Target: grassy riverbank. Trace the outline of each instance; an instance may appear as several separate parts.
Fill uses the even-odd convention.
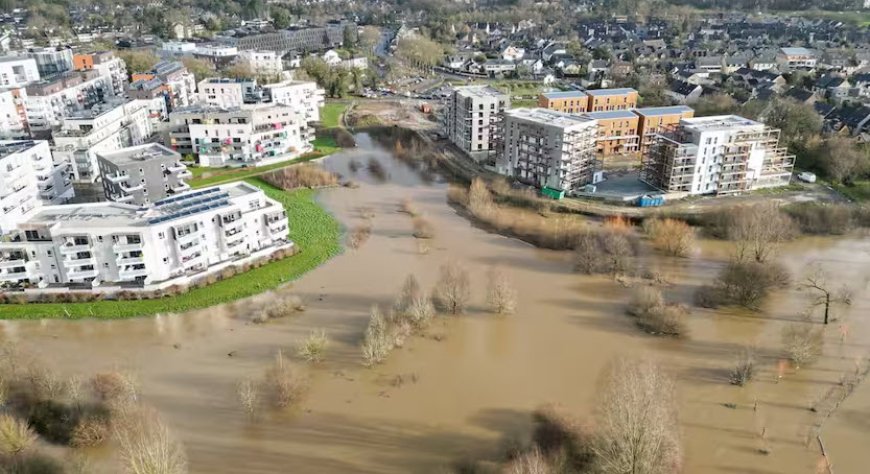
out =
[[[314,200],[316,191],[306,189],[291,191],[282,191],[257,178],[246,180],[261,188],[270,197],[282,203],[287,210],[290,222],[290,236],[302,251],[297,255],[273,262],[200,289],[192,289],[184,294],[149,300],[117,301],[101,301],[77,303],[41,303],[0,305],[0,319],[69,318],[74,319],[93,317],[111,319],[199,309],[248,297],[277,287],[283,283],[294,280],[325,262],[340,252],[340,224]]]

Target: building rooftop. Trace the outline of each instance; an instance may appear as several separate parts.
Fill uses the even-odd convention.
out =
[[[504,93],[488,85],[472,85],[470,86],[460,86],[456,88],[456,92],[461,95],[469,97],[508,97]]]
[[[619,95],[623,95],[631,93],[636,93],[637,91],[632,88],[615,88],[611,89],[605,89],[587,90],[586,93],[591,96],[604,96]]]
[[[802,47],[782,47],[781,50],[783,54],[790,56],[814,55],[814,52],[812,50]]]
[[[585,113],[584,116],[594,119],[599,120],[631,119],[636,119],[638,116],[629,110],[618,110],[616,111],[607,111],[593,112]]]
[[[741,127],[756,126],[764,126],[761,123],[735,115],[721,115],[719,116],[713,116],[690,118],[685,118],[681,120],[681,124],[688,128],[699,131],[707,131],[728,130]]]
[[[97,153],[102,158],[117,165],[147,161],[157,159],[164,159],[169,158],[180,159],[180,154],[158,143],[148,143],[146,144],[124,148],[114,151],[106,153]]]
[[[81,228],[143,227],[189,216],[230,205],[229,199],[260,192],[259,188],[244,182],[237,182],[183,193],[156,202],[148,206],[142,207],[123,203],[107,202],[45,206],[39,208],[22,223],[24,228],[33,225],[45,225],[62,230],[66,228],[73,230]]]
[[[0,63],[5,62],[31,61],[35,61],[35,59],[25,56],[4,56],[0,57]]]
[[[634,112],[643,116],[658,116],[676,114],[680,114],[690,112],[695,112],[692,108],[682,105],[676,106],[652,107],[634,109]]]
[[[25,151],[35,146],[40,143],[39,141],[29,140],[2,140],[0,143],[0,159],[6,158],[7,156]]]
[[[542,93],[543,96],[549,99],[560,99],[569,98],[586,97],[586,93],[583,91],[576,90],[572,91],[558,91]]]
[[[584,116],[574,115],[548,109],[540,108],[519,108],[510,110],[504,114],[508,117],[512,117],[542,124],[565,128],[586,123],[595,124],[594,119]]]

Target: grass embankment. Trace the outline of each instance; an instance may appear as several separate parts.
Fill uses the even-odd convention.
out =
[[[337,127],[341,126],[341,118],[348,107],[349,103],[330,102],[323,106],[320,111],[320,119],[322,127],[329,128]]]
[[[856,202],[861,203],[870,202],[870,180],[865,180],[863,181],[859,181],[850,186],[839,184],[832,185],[832,187],[845,196]]]
[[[72,318],[76,319],[89,317],[113,319],[172,312],[180,312],[207,307],[251,296],[277,287],[283,283],[294,280],[325,262],[340,252],[340,224],[314,200],[315,191],[307,189],[284,191],[256,178],[246,180],[263,189],[267,196],[280,202],[285,208],[289,217],[290,237],[301,248],[301,253],[263,266],[218,282],[203,288],[193,289],[184,294],[149,300],[103,301],[75,303],[37,303],[0,305],[0,319]]]
[[[283,161],[260,167],[209,168],[197,167],[189,168],[194,177],[187,182],[194,188],[198,188],[251,178],[269,171],[312,160],[334,153],[340,149],[333,137],[329,136],[319,136],[313,141],[314,151],[305,154],[297,158]]]

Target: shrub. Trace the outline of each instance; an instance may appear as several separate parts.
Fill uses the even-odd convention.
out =
[[[4,456],[16,456],[21,454],[28,450],[37,440],[36,435],[27,422],[4,413],[0,415],[0,453]]]
[[[348,246],[353,249],[357,249],[361,247],[369,238],[371,234],[371,225],[367,223],[361,224],[355,227],[348,237]]]
[[[707,307],[715,307],[723,305],[738,305],[757,310],[770,291],[788,286],[790,278],[786,269],[775,262],[762,263],[754,261],[732,261],[722,270],[713,287],[702,287],[696,295],[696,301],[700,304]]]
[[[276,319],[289,316],[305,310],[305,306],[300,297],[295,295],[291,295],[279,299],[276,301],[256,317],[255,316],[254,322],[261,323],[268,321],[270,319]]]
[[[329,343],[325,330],[321,329],[322,330],[312,331],[306,339],[301,344],[297,351],[298,355],[308,362],[317,363],[322,361],[324,357],[326,349]]]
[[[755,365],[754,354],[752,350],[748,348],[744,348],[738,356],[736,362],[729,375],[729,379],[732,385],[744,386],[754,378],[755,372]]]
[[[407,277],[399,295],[396,300],[393,307],[396,315],[403,317],[410,321],[411,325],[418,329],[424,327],[431,319],[434,315],[435,309],[430,298],[423,292],[415,276],[412,274]]]
[[[514,312],[516,307],[517,292],[508,278],[501,270],[493,268],[488,273],[487,302],[491,311],[497,314],[510,314]]]
[[[842,235],[849,231],[853,226],[852,208],[848,205],[824,203],[811,203],[796,203],[783,207],[784,211],[796,222],[801,231],[808,234],[827,235]]]
[[[435,234],[435,230],[433,224],[427,219],[420,215],[418,215],[413,218],[413,237],[420,239],[429,239],[434,238]]]
[[[257,386],[252,380],[244,380],[238,384],[237,393],[239,403],[243,410],[252,418],[256,415],[256,411],[258,407],[259,397],[259,391]]]
[[[108,418],[90,415],[82,418],[76,426],[72,430],[70,442],[70,446],[78,448],[93,447],[103,444],[109,438],[109,422]]]
[[[272,405],[277,408],[284,408],[299,402],[306,392],[308,388],[308,380],[298,370],[285,360],[283,352],[279,350],[272,365],[264,372],[264,381],[263,385]]]
[[[788,358],[792,361],[796,368],[800,368],[801,366],[812,362],[821,355],[823,342],[823,333],[821,329],[807,323],[794,323],[785,327],[783,331],[782,338],[785,352]]]
[[[679,257],[687,257],[695,245],[695,232],[686,222],[674,219],[660,219],[654,218],[643,221],[643,229],[652,242],[654,247],[668,255]]]
[[[265,181],[279,188],[286,190],[294,189],[303,187],[310,188],[332,186],[338,185],[338,176],[334,173],[330,172],[315,164],[302,164],[283,168],[270,172],[262,176]]]
[[[532,437],[534,448],[548,459],[556,459],[562,468],[561,472],[586,472],[593,460],[592,444],[593,436],[589,429],[565,414],[558,411],[552,405],[537,409],[533,413],[534,427]]]
[[[362,347],[362,352],[365,365],[370,366],[382,362],[393,348],[393,344],[390,338],[386,320],[381,313],[377,306],[373,306],[370,313],[370,319],[366,329]]]
[[[635,317],[636,324],[645,331],[652,334],[675,336],[684,336],[687,331],[685,321],[688,311],[684,306],[675,304],[667,304],[659,290],[652,287],[639,287],[634,293],[627,309],[628,314]]]
[[[575,244],[575,269],[579,272],[587,274],[608,274],[615,276],[629,272],[634,265],[634,258],[636,254],[635,246],[627,232],[620,231],[615,229],[603,229],[598,231],[587,230],[580,234]]]
[[[410,215],[414,216],[418,215],[418,210],[416,206],[413,201],[408,198],[404,198],[401,202],[399,207],[399,211]]]
[[[134,377],[129,374],[118,372],[105,372],[94,375],[91,380],[90,385],[92,390],[97,399],[109,403],[116,403],[126,401],[134,401],[137,397],[138,388]]]
[[[368,170],[371,175],[375,178],[380,181],[385,181],[387,177],[387,173],[385,168],[381,162],[373,157],[369,159],[368,166]]]
[[[470,298],[470,278],[468,272],[465,267],[456,261],[451,260],[440,267],[440,275],[433,291],[433,298],[436,303],[443,310],[453,314],[459,314],[463,312]]]
[[[187,470],[187,459],[182,446],[172,435],[168,427],[157,415],[152,409],[126,413],[123,422],[117,424],[115,433],[124,467],[126,472],[130,474],[185,474]]]
[[[70,444],[72,433],[75,428],[81,420],[81,411],[66,404],[52,400],[39,400],[32,404],[29,410],[28,420],[33,429],[47,440],[51,442],[66,445]]]

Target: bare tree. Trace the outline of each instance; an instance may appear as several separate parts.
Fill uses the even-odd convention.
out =
[[[476,216],[486,215],[488,213],[492,210],[493,204],[492,196],[484,180],[478,177],[473,180],[468,192],[468,209]]]
[[[496,268],[491,268],[488,273],[487,303],[493,312],[499,314],[510,314],[514,312],[516,308],[517,293],[510,280],[504,272]]]
[[[442,309],[453,314],[459,314],[463,312],[470,298],[470,278],[467,269],[461,264],[453,259],[440,267],[440,275],[433,291],[433,298]]]
[[[803,282],[798,285],[798,289],[804,290],[808,290],[814,293],[815,297],[811,304],[813,308],[821,306],[824,308],[824,324],[828,325],[832,307],[839,305],[850,305],[852,297],[850,289],[844,286],[836,290],[830,285],[828,273],[819,265],[814,265],[810,270]]]
[[[278,350],[273,364],[264,373],[263,386],[268,396],[270,401],[275,408],[284,408],[300,401],[308,388],[308,380],[300,371],[286,360],[281,350]]]
[[[653,361],[617,358],[606,368],[601,380],[596,411],[598,434],[593,447],[596,457],[597,471],[606,474],[669,474],[681,471],[682,459],[674,382]]]
[[[791,219],[781,211],[775,203],[766,203],[750,206],[743,206],[732,209],[726,231],[728,238],[735,242],[735,258],[739,261],[753,259],[757,262],[762,263],[770,259],[775,253],[781,243],[794,237],[796,231],[794,223]]]
[[[18,455],[28,450],[37,440],[36,434],[30,427],[26,421],[16,418],[9,414],[0,414],[0,454],[10,457]]]

